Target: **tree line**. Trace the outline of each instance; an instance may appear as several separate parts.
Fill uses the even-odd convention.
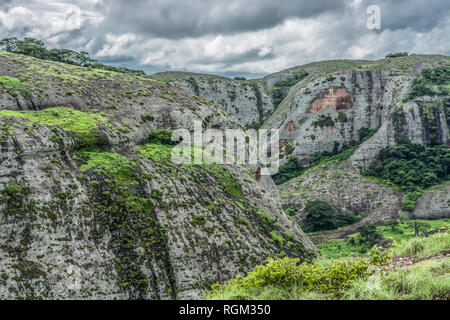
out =
[[[84,51],[79,52],[67,49],[47,49],[44,42],[38,39],[28,37],[21,40],[14,37],[12,38],[5,38],[0,41],[0,50],[4,50],[8,52],[26,55],[45,60],[65,63],[80,66],[105,70],[129,74],[135,76],[146,76],[145,72],[141,70],[136,70],[123,67],[116,67],[103,64],[90,57],[88,52]]]

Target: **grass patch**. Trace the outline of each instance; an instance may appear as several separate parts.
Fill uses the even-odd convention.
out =
[[[403,269],[389,272],[386,275],[376,274],[366,279],[360,279],[354,282],[349,290],[348,289],[343,298],[353,300],[446,300],[450,299],[450,281],[445,277],[450,271],[450,259],[447,258],[441,261],[429,261],[412,267],[408,270]]]
[[[22,95],[23,96],[29,96],[29,90],[27,86],[18,79],[6,76],[0,76],[0,85],[7,90],[7,92],[13,96],[17,96],[18,93]]]
[[[82,172],[86,172],[93,169],[96,174],[102,174],[114,177],[117,183],[128,185],[133,183],[135,175],[135,172],[137,165],[135,160],[120,155],[116,153],[110,152],[96,153],[98,152],[82,152],[82,156],[86,157],[87,159],[86,163],[81,166],[80,171]]]
[[[414,222],[427,223],[430,225],[430,229],[440,229],[448,227],[450,223],[450,219],[432,220],[428,221],[424,220],[406,220],[406,219],[397,223],[393,223],[382,226],[377,226],[376,230],[381,234],[382,238],[392,240],[398,249],[400,243],[410,241],[416,241],[415,233]],[[344,257],[359,256],[363,256],[367,255],[370,249],[370,246],[364,243],[359,243],[355,240],[359,237],[359,233],[350,236],[350,240],[338,239],[331,239],[325,244],[318,244],[317,247],[320,251],[323,257],[331,259],[336,259]],[[396,255],[401,255],[398,251]]]
[[[99,114],[87,113],[65,107],[57,107],[38,111],[28,110],[22,111],[0,110],[0,117],[12,117],[26,119],[32,122],[48,125],[52,125],[57,126],[68,132],[74,133],[81,141],[82,145],[92,145],[96,143],[97,139],[94,132],[97,131],[98,123],[108,124],[108,120]]]

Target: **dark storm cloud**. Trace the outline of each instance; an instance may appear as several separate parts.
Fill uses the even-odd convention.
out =
[[[406,51],[420,53],[450,53],[450,0],[231,0],[74,0],[0,0],[0,37],[14,36],[18,37],[31,36],[44,40],[49,47],[62,47],[77,50],[86,50],[102,62],[157,71],[172,69],[226,74],[251,73],[259,74],[276,71],[296,65],[324,59],[361,58],[377,59],[391,52]],[[378,5],[381,10],[381,30],[369,30],[366,26],[367,15],[366,10],[369,5]]]
[[[332,11],[336,12],[343,11],[345,7],[345,0],[326,0],[322,1],[300,0],[285,0],[281,1],[259,0],[248,1],[240,0],[221,0],[217,1],[203,0],[180,1],[176,0],[139,0],[133,1],[119,0],[105,4],[106,17],[105,28],[123,32],[131,32],[165,38],[173,38],[196,37],[207,34],[223,34],[258,30],[272,27],[282,22],[289,17],[310,18],[325,12]]]

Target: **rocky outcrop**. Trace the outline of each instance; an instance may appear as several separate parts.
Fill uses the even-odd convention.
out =
[[[403,137],[421,145],[450,144],[446,100],[442,103],[435,97],[417,97],[404,103],[405,98],[409,95],[414,79],[420,76],[424,68],[443,66],[450,63],[449,57],[434,55],[411,55],[406,57],[384,59],[377,61],[352,61],[344,60],[319,62],[297,67],[277,73],[255,81],[264,85],[268,96],[280,80],[284,80],[300,71],[308,75],[291,87],[286,97],[270,116],[264,119],[262,129],[279,129],[280,134],[281,164],[285,164],[291,156],[296,156],[303,166],[308,166],[311,158],[316,152],[331,151],[353,141],[360,143],[360,130],[365,129],[378,130],[373,136],[359,145],[346,162],[331,165],[327,168],[315,168],[280,187],[282,204],[285,209],[294,208],[299,212],[295,215],[296,222],[301,222],[303,216],[302,209],[307,200],[326,200],[341,211],[349,210],[364,217],[362,223],[373,221],[380,222],[398,218],[401,206],[402,195],[394,190],[361,176],[359,172],[374,163],[381,149],[397,144]],[[214,100],[221,105],[219,97],[225,94],[227,86],[223,80],[224,87],[217,91]],[[432,212],[447,209],[442,204]],[[342,175],[342,180],[332,178],[336,175]],[[179,75],[168,73],[175,78],[179,79]],[[229,87],[234,80],[227,80]],[[256,107],[245,107],[250,111]],[[247,122],[237,115],[240,121]],[[204,86],[209,87],[206,80]]]
[[[304,221],[305,217],[304,208],[309,201],[318,200],[326,201],[334,207],[338,213],[350,213],[355,214],[363,220],[363,224],[370,222],[382,223],[391,220],[400,218],[400,214],[402,195],[392,188],[381,183],[370,180],[360,174],[358,170],[350,167],[345,163],[330,162],[330,163],[319,165],[308,170],[302,175],[280,186],[279,187],[282,204],[284,209],[294,213],[293,218],[300,224]],[[352,230],[356,230],[357,226],[352,226]]]
[[[157,138],[168,129],[192,128],[194,120],[202,121],[205,127],[237,128],[241,125],[218,105],[178,88],[143,78],[99,70],[93,70],[0,52],[0,74],[8,86],[0,84],[0,295],[4,299],[31,298],[59,299],[178,299],[198,297],[215,282],[230,279],[238,274],[247,272],[270,256],[289,255],[308,260],[318,255],[315,247],[299,228],[286,217],[279,204],[255,182],[253,172],[244,166],[194,165],[177,165],[170,161],[171,144]],[[148,140],[151,133],[156,133],[156,140]]]
[[[419,199],[415,209],[410,216],[411,218],[422,219],[435,219],[450,218],[450,184],[447,183],[439,188],[435,188],[423,194]]]
[[[264,81],[258,80],[234,80],[227,78],[209,75],[175,72],[168,72],[152,75],[154,79],[167,82],[180,87],[189,92],[195,95],[204,97],[220,105],[227,111],[236,116],[244,127],[258,129],[267,118],[271,115],[275,108],[270,94]]]

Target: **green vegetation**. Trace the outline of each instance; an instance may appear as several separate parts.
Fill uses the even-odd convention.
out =
[[[158,131],[154,131],[149,134],[148,142],[151,143],[161,144],[168,145],[177,145],[179,141],[172,141],[173,131],[174,130],[170,130],[165,129]]]
[[[313,165],[330,162],[331,161],[336,161],[340,162],[348,160],[354,153],[362,143],[371,138],[378,130],[378,128],[371,129],[367,128],[362,128],[358,130],[359,142],[352,140],[349,143],[343,144],[341,148],[339,143],[335,141],[333,151],[327,151],[317,152],[309,159],[311,164]]]
[[[316,152],[309,160],[311,166],[319,165],[333,161],[342,162],[348,160],[354,153],[360,144],[372,137],[378,130],[378,128],[372,129],[366,128],[362,128],[358,131],[360,143],[353,140],[341,147],[337,141],[334,142],[334,146],[332,152],[328,151]],[[272,176],[274,181],[278,186],[303,174],[307,170],[301,164],[297,156],[291,156],[288,162],[281,166],[277,174]],[[293,146],[288,144],[287,146]]]
[[[195,95],[199,96],[200,94],[199,87],[197,82],[195,78],[193,77],[189,77],[186,81],[190,84],[193,90]]]
[[[241,300],[248,299],[302,299],[313,293],[317,296],[340,298],[354,280],[367,278],[370,274],[369,270],[370,263],[360,259],[349,262],[345,261],[337,261],[330,265],[325,265],[320,262],[312,264],[303,263],[299,264],[300,259],[294,259],[286,257],[281,259],[276,260],[269,258],[266,265],[258,266],[245,277],[239,276],[235,279],[224,284],[217,284],[213,286],[212,291],[205,295],[207,299]]]
[[[65,107],[57,107],[38,111],[30,110],[19,111],[3,110],[0,111],[0,117],[12,117],[26,119],[32,122],[48,125],[54,125],[59,127],[68,132],[74,133],[80,140],[81,146],[89,146],[97,143],[96,133],[98,135],[97,124],[100,123],[108,124],[108,120],[104,117],[102,115],[82,112],[77,110]]]
[[[450,248],[450,237],[448,232],[446,233],[439,233],[433,236],[427,237],[419,236],[421,237],[411,237],[410,239],[404,240],[399,243],[395,244],[394,251],[397,257],[401,257],[414,256],[420,259],[424,259],[429,258],[447,250]]]
[[[320,127],[322,129],[325,127],[331,127],[335,126],[335,122],[334,121],[330,115],[319,115],[318,119],[313,122],[312,124],[315,129],[317,129],[317,127]]]
[[[327,202],[318,200],[314,200],[307,203],[304,210],[306,214],[306,217],[302,227],[306,232],[314,232],[318,231],[331,230],[347,225],[352,224],[358,221],[359,217],[351,213],[344,213],[340,214],[336,213],[335,209]]]
[[[384,225],[371,225],[361,229],[363,233],[358,232],[347,239],[330,239],[326,244],[318,244],[317,246],[324,258],[335,259],[345,257],[351,257],[355,255],[366,255],[378,240],[392,240],[396,244],[406,241],[414,241],[413,238],[417,238],[416,233],[416,224],[429,224],[429,229],[437,229],[448,228],[448,224],[450,223],[450,219],[449,219],[427,221],[421,220],[410,220],[392,221],[388,222]],[[420,238],[424,235],[423,231],[419,233]],[[377,239],[377,241],[371,241],[371,239]]]
[[[425,95],[434,96],[448,96],[450,92],[450,66],[439,66],[441,67],[423,69],[421,77],[414,79],[412,88],[408,96],[404,102],[406,102]]]
[[[136,166],[136,160],[124,157],[116,153],[110,152],[105,152],[101,153],[95,152],[83,151],[79,153],[86,158],[85,162],[80,169],[81,172],[86,172],[93,169],[96,174],[103,174],[109,177],[114,177],[118,184],[130,184],[134,182]]]
[[[272,97],[275,108],[279,106],[280,103],[284,100],[292,86],[304,79],[308,76],[307,72],[303,70],[300,70],[295,73],[286,78],[286,79],[275,82],[272,91]]]
[[[3,215],[7,217],[15,215],[20,214],[22,208],[24,204],[23,200],[25,196],[29,194],[29,189],[17,183],[13,183],[5,187],[0,195],[0,199],[1,203],[5,204],[7,209],[3,210]]]
[[[1,86],[6,89],[9,94],[13,96],[17,96],[17,94],[20,94],[25,97],[29,96],[29,90],[26,85],[19,80],[18,79],[6,76],[0,76],[0,86]]]
[[[338,115],[337,119],[336,117],[336,122],[342,123],[346,123],[348,122],[348,118],[345,112],[339,112]]]
[[[296,156],[291,156],[286,164],[280,166],[279,170],[277,174],[272,176],[274,182],[278,185],[282,184],[296,177],[301,175],[305,170]]]
[[[335,209],[331,205],[324,201],[316,200],[307,203],[305,207],[306,218],[303,227],[306,232],[313,232],[321,230],[328,230],[335,229],[338,224],[336,217],[335,219],[336,214]]]
[[[414,238],[401,242],[389,251],[374,247],[366,257],[338,259],[331,260],[327,259],[318,260],[314,263],[305,263],[299,264],[299,259],[291,258],[285,258],[276,260],[269,258],[265,265],[258,266],[244,277],[239,275],[233,280],[223,283],[216,283],[204,298],[211,299],[242,300],[250,300],[291,299],[295,300],[310,299],[352,299],[361,299],[376,300],[381,299],[406,300],[411,299],[448,300],[450,296],[450,282],[446,278],[450,269],[450,258],[432,259],[438,255],[444,253],[450,249],[450,233],[446,232],[433,235],[429,237]],[[399,257],[405,257],[413,265],[409,268],[396,267],[395,260],[391,260],[394,256]],[[417,259],[431,259],[421,263],[416,263]]]
[[[0,41],[0,50],[5,50],[9,52],[31,56],[40,59],[65,63],[92,68],[118,72],[136,76],[145,76],[145,71],[129,69],[124,67],[115,67],[102,64],[94,59],[90,58],[88,53],[83,51],[82,52],[78,52],[66,49],[52,49],[50,50],[46,49],[44,42],[40,40],[32,38],[24,38],[23,40],[19,40],[16,38],[5,38]]]
[[[401,102],[404,103],[415,100],[419,107],[420,115],[424,129],[425,138],[428,144],[435,145],[441,144],[444,142],[440,133],[441,121],[441,114],[443,113],[448,125],[450,126],[450,100],[448,97],[450,94],[450,65],[444,65],[434,68],[427,68],[422,71],[421,77],[414,79],[410,94]],[[427,102],[422,101],[418,98],[424,96],[430,96],[434,98],[434,100]]]
[[[401,52],[397,53],[392,53],[388,54],[385,58],[395,58],[408,56],[410,54],[407,52]]]
[[[425,189],[439,184],[445,181],[449,180],[450,170],[450,149],[445,145],[430,147],[425,147],[418,144],[407,143],[389,147],[380,151],[377,162],[371,167],[363,172],[364,175],[377,177],[390,182],[399,187],[401,191],[405,193],[405,197],[403,200],[403,209],[410,211],[414,210],[417,200],[423,193]]]
[[[227,168],[221,165],[217,164],[203,164],[202,166],[211,174],[215,177],[217,182],[221,185],[226,193],[234,197],[241,199],[245,199],[242,189],[241,185],[231,174]]]
[[[172,153],[173,146],[179,143],[172,141],[172,137],[173,131],[169,130],[153,131],[149,136],[149,143],[139,147],[138,152],[155,162],[160,163],[166,163],[170,161]],[[226,167],[218,164],[209,164],[203,163],[197,166],[184,163],[183,168],[193,169],[197,171],[202,170],[207,170],[203,173],[208,173],[215,177],[216,181],[221,185],[226,193],[234,197],[245,200],[240,183],[234,178]],[[191,147],[191,156],[193,156],[195,150]]]

